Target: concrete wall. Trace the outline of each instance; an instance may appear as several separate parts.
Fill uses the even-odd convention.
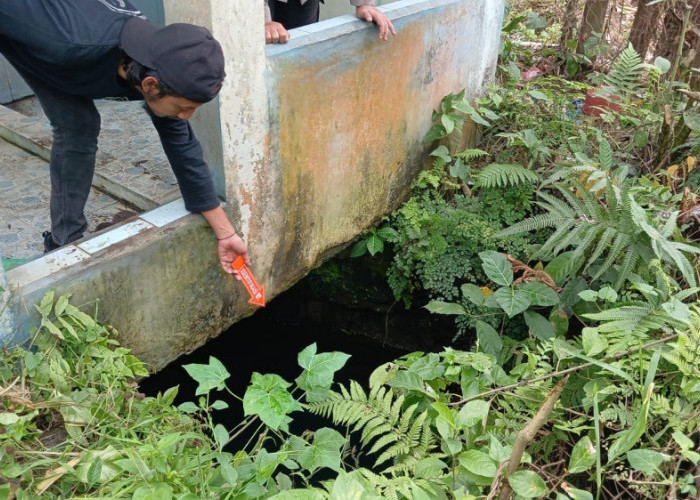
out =
[[[382,7],[399,31],[388,43],[378,40],[375,28],[348,15],[293,31],[290,44],[265,47],[262,10],[255,2],[231,2],[223,11],[215,0],[165,0],[166,22],[189,21],[209,27],[222,44],[227,57],[227,79],[216,106],[196,117],[195,126],[231,218],[250,246],[254,274],[265,284],[268,300],[285,290],[401,203],[421,166],[424,149],[421,140],[431,124],[431,113],[445,94],[467,88],[470,95],[478,94],[494,75],[504,2],[500,0],[401,0]],[[76,305],[99,299],[99,317],[119,330],[122,342],[157,370],[216,335],[253,310],[243,287],[218,269],[214,237],[198,214],[164,219],[147,215],[129,238],[117,238],[109,246],[83,244],[50,254],[41,261],[54,270],[43,276],[25,265],[8,272],[23,326],[32,321],[31,307],[50,286],[58,293],[73,293]]]

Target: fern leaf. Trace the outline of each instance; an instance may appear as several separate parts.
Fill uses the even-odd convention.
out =
[[[566,217],[574,219],[577,215],[576,211],[563,201],[544,192],[539,192],[538,196],[546,202],[550,206],[540,203],[537,204],[549,212],[557,213],[562,217]]]
[[[619,273],[614,287],[616,291],[619,290],[623,283],[628,279],[632,272],[638,260],[640,255],[638,251],[634,245],[627,248],[627,252],[620,267],[618,271]]]
[[[586,264],[587,268],[597,260],[603,253],[608,247],[610,242],[616,234],[617,231],[613,228],[606,228],[598,241],[594,250],[591,254]]]
[[[502,237],[531,231],[547,227],[560,226],[563,224],[568,224],[573,225],[574,221],[570,218],[566,217],[557,216],[550,214],[540,214],[538,215],[515,224],[498,232],[495,236],[498,237]]]
[[[559,245],[562,241],[562,237],[566,237],[576,230],[575,221],[569,219],[564,223],[562,223],[558,229],[552,234],[536,253],[533,257],[540,258],[538,257],[549,258],[554,255],[553,251],[554,247]]]
[[[476,186],[487,188],[514,186],[528,182],[537,183],[540,179],[536,173],[517,164],[498,164],[492,163],[480,170],[477,175]]]
[[[454,156],[464,159],[466,161],[485,156],[490,156],[489,153],[480,149],[467,149],[459,153],[456,153]]]
[[[600,268],[592,278],[592,280],[596,280],[598,278],[613,265],[613,263],[617,260],[624,250],[631,242],[631,238],[629,235],[622,233],[618,233],[606,258]]]

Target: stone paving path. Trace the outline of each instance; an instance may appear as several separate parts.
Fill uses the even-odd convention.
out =
[[[149,210],[178,198],[179,192],[175,178],[162,150],[158,137],[140,102],[100,100],[95,101],[102,118],[102,128],[98,141],[98,151],[93,188],[87,203],[88,235],[143,211]],[[41,232],[49,229],[49,208],[50,180],[47,160],[51,142],[50,126],[35,98],[28,98],[0,108],[0,128],[5,136],[35,152],[29,152],[5,139],[0,139],[0,254],[6,264],[12,259],[30,259],[41,255],[43,251]]]

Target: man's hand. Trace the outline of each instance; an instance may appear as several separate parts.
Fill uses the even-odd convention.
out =
[[[284,27],[281,23],[276,22],[272,21],[273,22],[265,22],[265,30],[266,44],[275,43],[286,43],[289,41],[290,37],[289,33]]]
[[[246,265],[250,266],[250,260],[247,246],[240,236],[236,234],[232,236],[218,241],[218,253],[221,265],[224,271],[230,274],[234,274],[237,280],[241,280],[239,273],[232,268],[232,264],[239,254],[243,256]]]
[[[359,19],[376,24],[379,30],[379,39],[388,40],[389,34],[396,35],[396,32],[394,27],[390,20],[380,11],[373,6],[370,5],[356,6],[356,15]]]

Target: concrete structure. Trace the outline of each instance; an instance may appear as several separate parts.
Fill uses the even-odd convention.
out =
[[[399,205],[421,167],[424,146],[421,140],[431,124],[431,114],[443,96],[466,87],[469,95],[477,95],[494,75],[504,5],[502,0],[401,0],[382,7],[399,32],[389,42],[378,41],[375,29],[347,15],[293,31],[290,44],[266,47],[263,43],[263,11],[249,2],[232,3],[222,12],[215,0],[165,0],[166,22],[190,21],[210,28],[227,53],[227,80],[216,105],[203,108],[194,121],[227,211],[249,244],[255,275],[265,284],[268,301],[279,294]],[[111,230],[62,249],[7,272],[21,330],[13,337],[20,340],[34,319],[31,306],[52,286],[58,294],[73,293],[73,304],[89,304],[99,299],[99,319],[118,328],[121,340],[156,371],[183,353],[191,351],[253,311],[243,286],[224,274],[218,267],[214,236],[200,216],[186,214],[179,199]]]

